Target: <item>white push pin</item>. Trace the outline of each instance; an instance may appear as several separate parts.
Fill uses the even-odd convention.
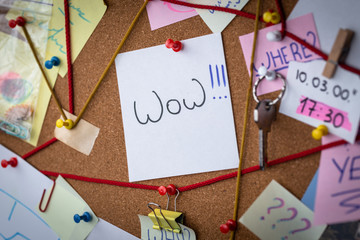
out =
[[[282,35],[280,31],[276,30],[274,31],[271,32],[271,31],[266,34],[266,37],[268,41],[273,41],[273,42],[277,41],[281,41],[282,39]]]
[[[276,72],[271,70],[269,72],[265,66],[261,66],[258,70],[258,74],[261,76],[265,76],[266,79],[270,81],[274,80],[275,78],[276,80]]]

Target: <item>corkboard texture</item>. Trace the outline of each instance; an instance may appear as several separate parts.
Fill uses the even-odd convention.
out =
[[[90,156],[82,154],[58,141],[40,152],[28,158],[28,162],[38,169],[127,182],[128,176],[126,153],[120,103],[115,66],[113,65],[82,118],[101,129]],[[73,65],[75,115],[79,112],[143,2],[142,0],[105,0],[108,8],[104,16]],[[78,181],[69,179],[68,181],[89,205],[98,216],[140,238],[140,224],[137,214],[148,215],[147,203],[155,202],[165,206],[167,199],[155,191],[135,189]],[[198,239],[228,239],[230,234],[224,235],[219,230],[219,226],[233,216],[236,177],[218,183],[181,193],[177,202],[177,208],[185,214],[185,225],[195,230]],[[319,153],[268,168],[264,171],[253,172],[242,177],[241,183],[238,216],[240,217],[269,183],[273,178],[297,197],[302,197],[318,166],[320,155]],[[233,107],[235,125],[239,150],[242,131],[248,79],[249,78],[238,36],[253,32],[254,28],[254,20],[237,16],[222,33]],[[147,14],[144,11],[121,51],[125,52],[163,44],[169,38],[180,40],[196,37],[212,33],[199,15],[194,17],[156,30],[151,32]],[[268,137],[268,156],[270,160],[302,151],[321,144],[311,138],[311,127],[279,113]],[[251,97],[250,111],[243,167],[244,169],[258,164],[258,128],[252,119],[255,103]],[[151,185],[167,185],[171,183],[179,187],[195,183],[236,171],[235,169],[139,182]],[[53,138],[55,123],[59,116],[55,102],[51,99],[39,140],[39,145]],[[18,139],[0,132],[0,143],[19,155],[23,155],[33,149],[32,146]],[[55,90],[63,106],[68,106],[68,98],[67,75],[64,79],[59,76],[55,86]],[[236,239],[257,239],[257,237],[239,223]],[[297,0],[283,1],[286,16],[288,16],[295,5]],[[252,13],[256,13],[256,0],[250,0],[243,10]],[[271,9],[276,9],[275,1],[265,0],[261,12]],[[261,23],[259,28],[264,28],[265,24]],[[272,97],[278,94],[273,92]]]

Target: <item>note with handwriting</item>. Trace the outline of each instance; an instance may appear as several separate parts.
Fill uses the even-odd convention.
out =
[[[14,157],[16,158],[18,163],[16,167],[7,166],[6,168],[0,167],[0,239],[38,239],[59,240],[59,238],[56,234],[38,214],[35,207],[40,201],[44,189],[51,187],[52,181],[44,175],[38,171],[16,154],[5,148],[4,146],[0,145],[0,160],[9,160]]]
[[[259,78],[258,70],[261,66],[265,66],[268,70],[273,70],[281,74],[285,77],[287,72],[290,61],[306,62],[321,58],[302,45],[287,37],[285,37],[282,41],[274,42],[268,41],[266,37],[267,33],[270,32],[281,29],[281,24],[280,24],[262,29],[258,33],[257,43],[254,66],[254,76],[253,83]],[[286,22],[287,31],[288,31],[296,35],[310,44],[318,48],[320,46],[314,21],[312,14],[308,14]],[[240,37],[240,41],[247,67],[250,74],[250,64],[253,40],[253,33],[241,36]],[[279,78],[275,80],[262,82],[259,86],[257,91],[258,95],[264,94],[282,89],[283,83]]]
[[[322,151],[321,155],[318,181],[315,205],[315,217],[314,219],[316,224],[329,224],[347,222],[360,219],[360,140],[354,144],[346,144]],[[331,135],[323,137],[323,145],[340,139],[332,135]]]
[[[116,239],[121,240],[138,240],[140,239],[123,230],[100,218],[99,217],[99,221],[86,239],[89,240],[112,240]]]
[[[172,232],[162,229],[161,230],[153,229],[153,223],[149,217],[148,216],[138,215],[141,225],[141,239],[144,240],[154,239],[155,240],[174,240],[178,239],[185,240],[196,240],[196,235],[194,231],[186,226],[182,224],[179,224],[181,231],[180,233],[176,233]]]
[[[224,12],[205,9],[196,9],[196,10],[212,32],[217,33],[222,32],[230,22],[234,19],[236,15]],[[189,0],[187,1],[196,4],[198,4],[214,6],[235,9],[240,10],[247,4],[249,0],[194,0]]]
[[[184,48],[179,52],[166,48],[164,44],[157,46],[120,54],[116,57],[116,67],[124,129],[129,175],[129,181],[137,181],[181,175],[235,168],[238,164],[238,154],[230,94],[221,34],[218,33],[181,41]]]
[[[155,30],[162,27],[181,21],[194,16],[198,15],[195,9],[163,1],[158,0],[156,1],[150,1],[146,6],[150,24],[151,30]]]
[[[50,201],[45,212],[39,212],[39,203],[37,203],[35,207],[37,208],[39,214],[55,232],[59,235],[62,240],[79,239],[85,239],[96,225],[98,221],[98,219],[87,204],[75,190],[59,175],[56,182],[51,198],[49,199],[51,187],[47,189],[41,208],[44,209],[47,203],[47,201]],[[83,212],[89,212],[91,216],[91,220],[89,222],[81,221],[77,224],[74,220],[74,215],[77,214],[81,216],[85,213]]]
[[[100,21],[107,8],[103,0],[94,0],[90,1],[86,0],[79,0],[75,1],[69,1],[70,20],[71,36],[71,47],[72,61],[74,62],[80,52]],[[54,1],[51,23],[50,24],[51,28],[49,29],[48,44],[47,52],[54,54],[51,56],[57,56],[61,61],[59,73],[63,78],[67,71],[65,29],[64,24],[65,20],[64,5],[63,1]]]
[[[281,102],[279,111],[284,114],[315,127],[321,124],[326,125],[330,132],[352,143],[354,143],[358,131],[360,116],[360,109],[358,105],[360,101],[360,82],[358,76],[350,72],[338,67],[334,77],[329,79],[321,75],[326,63],[323,59],[306,63],[290,62],[287,77],[287,89]]]
[[[276,239],[283,240],[287,239],[292,240],[299,239],[317,239],[320,237],[326,226],[314,226],[313,221],[313,212],[309,209],[294,196],[278,183],[274,179],[271,182],[239,220],[243,224],[261,239]]]

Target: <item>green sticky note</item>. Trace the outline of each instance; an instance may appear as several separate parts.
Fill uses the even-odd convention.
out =
[[[98,221],[98,219],[88,205],[74,189],[59,175],[56,181],[56,184],[51,198],[47,209],[44,213],[40,212],[38,207],[36,207],[40,215],[47,223],[58,235],[62,240],[73,239],[85,239],[95,226]],[[89,212],[92,217],[91,221],[87,222],[83,221],[76,223],[74,220],[74,215],[78,213],[81,217],[84,212]],[[41,207],[44,209],[50,195],[51,189],[47,189],[45,197]]]

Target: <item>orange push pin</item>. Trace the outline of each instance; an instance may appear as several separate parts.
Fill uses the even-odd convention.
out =
[[[312,131],[312,137],[316,140],[321,140],[322,137],[328,134],[328,128],[324,125],[319,125],[317,128]]]
[[[59,119],[56,121],[56,125],[58,128],[62,128],[64,126],[68,129],[72,129],[72,128],[74,125],[73,121],[70,119],[68,119],[64,121],[62,119]]]
[[[270,10],[266,12],[263,15],[263,20],[267,23],[278,24],[281,20],[280,14],[278,12],[274,12]]]

